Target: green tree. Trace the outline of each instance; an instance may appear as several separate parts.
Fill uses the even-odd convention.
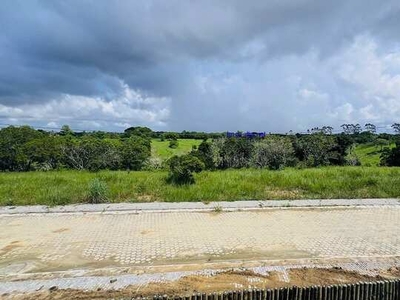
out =
[[[130,127],[124,130],[126,136],[129,137],[135,136],[140,137],[147,139],[150,139],[152,135],[153,131],[149,128],[147,127],[143,127],[137,126],[139,127]]]
[[[267,139],[254,142],[253,159],[253,165],[258,168],[268,168],[273,170],[277,170],[285,167],[294,165],[295,162],[294,151],[292,144],[288,139],[277,137],[268,137]]]
[[[65,136],[69,136],[74,134],[74,133],[69,126],[70,125],[64,125],[62,127],[61,126],[60,135]]]
[[[168,132],[164,133],[164,135],[165,139],[170,140],[177,140],[179,136],[178,135],[177,133],[173,132]]]
[[[370,123],[366,123],[364,127],[366,131],[371,133],[374,134],[376,133],[376,126],[374,124]]]
[[[339,158],[335,157],[340,155],[338,151],[335,151],[335,146],[338,146],[335,142],[335,138],[332,136],[320,134],[312,134],[303,136],[295,141],[295,151],[296,155],[300,161],[304,161],[308,165],[314,167],[326,165],[330,164],[331,160],[336,160]]]
[[[381,165],[388,166],[400,166],[400,142],[397,142],[395,147],[392,149],[386,148],[382,151],[381,158]]]
[[[194,178],[193,173],[201,172],[204,168],[204,163],[200,161],[201,160],[196,157],[192,155],[188,154],[187,155],[177,156],[173,156],[169,161],[169,168],[170,168],[168,180],[170,183],[181,184],[192,184],[196,182]]]
[[[391,126],[395,132],[396,134],[400,134],[400,123],[395,123],[391,125]]]
[[[30,168],[34,170],[47,170],[54,169],[62,165],[63,159],[62,147],[62,143],[63,139],[57,136],[52,136],[49,135],[34,139],[26,143],[22,147],[22,152],[26,155],[29,162]]]
[[[34,139],[41,138],[44,134],[28,126],[23,126],[19,127],[9,126],[11,127],[4,128],[0,130],[0,170],[18,171],[22,171],[29,170],[30,166],[29,158],[23,150],[24,144]]]
[[[346,163],[346,158],[348,154],[349,150],[354,143],[353,138],[350,136],[343,133],[342,133],[338,135],[337,135],[334,140],[334,144],[330,150],[330,155],[329,160],[331,165],[345,165]]]
[[[178,148],[179,144],[178,140],[171,140],[169,141],[169,145],[168,147],[172,149],[174,149]]]
[[[86,136],[80,139],[68,139],[63,146],[63,153],[66,165],[72,168],[82,170],[87,169],[93,171],[97,171],[103,169],[119,169],[122,164],[122,143],[118,140],[102,139],[89,136]]]
[[[222,158],[221,165],[222,168],[242,168],[249,167],[251,163],[252,153],[254,145],[251,139],[243,138],[229,138],[225,139],[224,143],[220,152],[221,160]]]
[[[374,143],[376,147],[380,147],[380,151],[383,151],[383,148],[389,146],[390,142],[388,140],[381,138],[377,138]]]
[[[122,149],[122,162],[123,168],[130,170],[140,170],[145,162],[151,155],[151,148],[150,141],[146,139],[139,137],[134,136],[128,139],[123,142]]]
[[[204,164],[206,169],[210,170],[215,168],[215,164],[214,164],[212,148],[211,143],[207,142],[208,141],[203,140],[201,144],[197,147],[194,146],[191,152],[191,154],[199,158]]]

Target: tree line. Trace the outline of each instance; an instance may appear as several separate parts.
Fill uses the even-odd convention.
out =
[[[140,170],[143,164],[151,155],[151,140],[149,137],[136,135],[113,138],[107,136],[99,137],[95,135],[85,135],[78,137],[75,135],[65,126],[58,134],[33,129],[27,126],[17,127],[11,126],[0,130],[0,170],[7,171],[16,171],[47,170],[64,168],[68,169],[89,170],[95,171],[102,169],[119,170],[117,169]]]
[[[347,134],[328,135],[321,132],[303,135],[299,134],[288,136],[270,135],[265,138],[259,139],[237,138],[221,138],[203,142],[186,155],[173,157],[170,161],[170,171],[169,180],[178,184],[194,183],[194,173],[204,170],[222,170],[232,168],[257,168],[277,170],[287,167],[312,167],[329,166],[360,165],[359,159],[349,153],[356,139],[355,137]],[[396,145],[393,149],[385,148],[381,153],[381,165],[392,166],[400,166],[400,140],[397,140]]]
[[[206,169],[211,170],[233,168],[268,168],[274,170],[292,166],[313,167],[332,165],[358,164],[357,159],[348,155],[350,147],[355,143],[364,143],[371,142],[380,144],[382,152],[382,165],[400,165],[399,158],[399,142],[393,150],[386,147],[396,136],[387,134],[377,134],[371,130],[354,133],[350,132],[337,134],[332,134],[329,128],[322,131],[314,129],[311,134],[279,135],[269,135],[265,138],[227,138],[224,133],[167,132],[157,133],[146,127],[132,127],[127,129],[122,133],[93,132],[87,133],[75,133],[67,126],[63,126],[59,132],[49,132],[41,130],[36,130],[28,126],[15,127],[11,126],[0,130],[0,171],[20,171],[66,169],[89,170],[95,171],[104,169],[115,170],[134,170],[168,168],[176,173],[181,171],[185,174]],[[187,155],[180,158],[173,158],[165,162],[151,156],[151,140],[155,138],[175,142],[183,136],[200,138],[204,141]],[[394,129],[400,131],[400,125]]]

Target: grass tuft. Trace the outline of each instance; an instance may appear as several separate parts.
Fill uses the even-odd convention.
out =
[[[91,181],[90,182],[88,186],[88,194],[87,199],[89,203],[94,204],[103,203],[107,201],[108,200],[107,196],[108,190],[107,184],[99,179],[100,178],[96,178]]]

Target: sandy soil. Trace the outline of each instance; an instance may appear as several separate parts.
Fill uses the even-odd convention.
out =
[[[184,277],[177,281],[161,283],[152,283],[142,286],[131,286],[122,290],[117,291],[113,290],[108,291],[102,290],[94,291],[66,290],[59,290],[55,288],[51,291],[42,291],[28,294],[14,295],[1,295],[6,299],[33,299],[37,300],[58,299],[104,299],[126,297],[133,297],[161,295],[190,295],[194,293],[206,293],[255,288],[273,288],[291,286],[331,285],[332,284],[353,283],[364,281],[382,280],[384,278],[400,278],[400,270],[397,268],[393,268],[382,273],[382,276],[373,277],[353,272],[343,270],[339,268],[332,269],[294,269],[289,271],[290,282],[285,282],[281,280],[277,273],[271,273],[267,276],[247,271],[240,272],[234,271],[229,271],[217,274],[213,276],[190,276]]]

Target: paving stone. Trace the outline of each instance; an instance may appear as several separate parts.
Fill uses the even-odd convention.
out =
[[[65,271],[73,269],[114,267],[149,266],[206,262],[210,260],[225,261],[233,258],[243,260],[321,259],[370,257],[400,257],[400,206],[394,205],[341,208],[299,208],[268,210],[225,212],[220,213],[183,211],[163,213],[79,214],[50,214],[0,215],[0,280],[6,283],[9,276],[40,271]],[[110,278],[85,279],[81,281],[71,278],[67,280],[68,286],[83,288],[87,284],[90,288],[109,285]],[[60,282],[55,281],[46,283],[43,288],[49,288],[55,285],[63,287]],[[364,265],[353,264],[347,268],[370,270]],[[30,289],[38,289],[43,283],[39,282],[26,285]],[[24,289],[24,283],[14,283],[9,288]],[[112,284],[118,286],[126,282],[117,277],[118,281]],[[288,280],[284,269],[280,269],[284,280]],[[0,291],[9,290],[0,282]],[[132,276],[126,280],[132,282]]]

